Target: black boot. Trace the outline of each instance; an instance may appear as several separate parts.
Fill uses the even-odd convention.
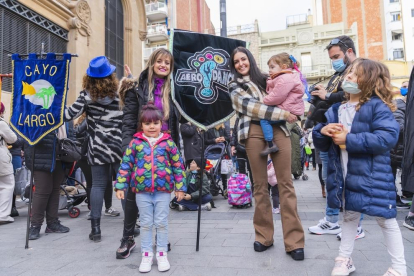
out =
[[[100,218],[96,219],[91,219],[91,232],[89,235],[89,239],[94,241],[95,242],[100,242],[101,240],[100,220]]]

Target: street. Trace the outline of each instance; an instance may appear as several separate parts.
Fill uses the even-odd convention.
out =
[[[179,212],[175,210],[170,211],[169,240],[173,249],[168,255],[171,266],[170,271],[162,273],[158,272],[155,260],[149,275],[198,276],[234,276],[251,276],[299,275],[318,276],[329,275],[334,265],[334,259],[338,253],[339,242],[334,235],[317,236],[308,233],[307,228],[317,223],[324,215],[325,201],[322,197],[317,171],[305,171],[309,176],[309,181],[294,180],[298,201],[299,214],[306,234],[305,249],[305,261],[295,262],[284,251],[280,218],[280,214],[274,214],[275,226],[275,245],[263,253],[258,253],[253,250],[254,232],[252,221],[254,208],[238,209],[231,208],[221,196],[214,197],[216,208],[209,212],[202,211],[200,251],[196,253],[197,212]],[[70,227],[71,231],[66,234],[45,234],[43,225],[40,239],[30,242],[30,249],[24,250],[27,213],[27,205],[18,201],[18,209],[20,216],[16,218],[14,223],[0,226],[0,275],[61,275],[139,275],[138,268],[140,261],[140,238],[136,238],[137,246],[129,258],[124,260],[116,260],[115,252],[120,243],[123,225],[123,213],[118,217],[102,216],[101,228],[102,232],[102,242],[94,243],[88,239],[90,228],[90,221],[86,220],[88,210],[86,206],[78,206],[81,210],[81,216],[74,219],[69,217],[65,209],[58,212],[63,225]],[[373,218],[365,216],[363,227],[366,232],[366,237],[356,241],[353,258],[356,269],[352,276],[375,275],[383,275],[390,265],[390,258],[387,252],[381,230]],[[403,235],[408,275],[414,275],[414,233],[401,225],[408,210],[398,210],[398,221]],[[122,210],[120,202],[114,196],[113,205],[118,210]]]

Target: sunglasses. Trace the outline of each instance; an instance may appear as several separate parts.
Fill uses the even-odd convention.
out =
[[[349,49],[350,48],[352,48],[347,45],[347,44],[343,42],[339,39],[335,38],[336,39],[332,39],[330,43],[330,45],[339,45],[337,44],[341,43]]]

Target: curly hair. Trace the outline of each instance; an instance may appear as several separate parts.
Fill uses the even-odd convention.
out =
[[[103,78],[95,78],[91,77],[86,74],[84,75],[82,85],[83,89],[87,91],[93,101],[103,98],[108,97],[114,99],[117,94],[118,84],[118,80],[115,73]]]
[[[393,97],[392,94],[391,79],[389,71],[387,67],[383,64],[379,62],[364,58],[357,58],[352,64],[346,71],[345,76],[352,72],[357,76],[357,82],[358,86],[361,91],[361,96],[355,110],[358,110],[365,103],[369,101],[372,96],[377,96],[389,107],[391,111],[395,111],[396,107],[392,101]],[[346,98],[349,99],[349,94],[346,93]]]

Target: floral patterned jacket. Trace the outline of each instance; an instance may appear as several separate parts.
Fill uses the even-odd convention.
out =
[[[133,193],[161,191],[171,193],[173,190],[186,192],[187,190],[185,170],[183,161],[180,152],[169,134],[165,133],[152,147],[147,139],[144,137],[142,132],[137,132],[125,151],[122,160],[117,176],[117,180],[114,186],[116,190],[125,190],[131,185]]]

